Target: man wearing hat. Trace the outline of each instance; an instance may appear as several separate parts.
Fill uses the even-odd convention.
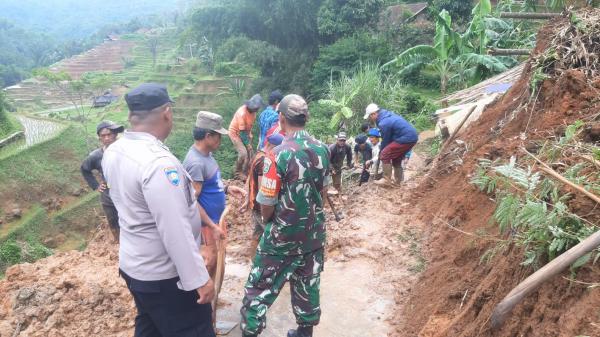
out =
[[[236,186],[225,186],[222,180],[219,166],[212,153],[220,147],[222,136],[228,134],[227,130],[223,128],[223,120],[221,116],[211,112],[199,111],[193,131],[194,144],[190,148],[183,162],[184,167],[190,176],[195,194],[195,198],[198,202],[199,215],[203,225],[202,229],[203,239],[202,252],[210,277],[214,278],[216,272],[217,240],[222,233],[219,227],[219,223],[226,204],[226,194],[230,193],[242,197],[246,191]]]
[[[245,104],[238,108],[231,121],[229,127],[229,135],[238,153],[235,170],[235,177],[245,181],[247,173],[249,162],[253,155],[252,144],[252,130],[254,122],[256,118],[256,113],[263,105],[263,101],[260,95],[256,94],[246,101]]]
[[[97,126],[97,135],[102,146],[91,152],[81,165],[81,172],[88,185],[91,189],[101,193],[101,204],[105,213],[109,227],[115,241],[119,242],[119,230],[118,213],[110,197],[108,188],[104,180],[103,172],[101,164],[104,152],[106,148],[117,140],[117,135],[124,131],[124,127],[108,120],[100,122]],[[94,169],[99,173],[101,180],[99,183],[93,173]]]
[[[336,143],[329,146],[330,158],[332,169],[333,186],[340,194],[342,191],[342,170],[345,158],[349,168],[353,167],[352,156],[352,150],[350,146],[346,142],[347,137],[345,132],[338,132],[337,139]]]
[[[373,122],[376,122],[379,129],[382,135],[382,139],[379,156],[383,166],[383,178],[374,182],[379,185],[386,186],[394,184],[400,184],[403,180],[403,173],[402,162],[406,155],[418,141],[418,134],[415,128],[401,116],[393,112],[380,108],[375,104],[371,103],[366,108],[364,119],[369,119]],[[392,170],[394,178],[392,180]]]
[[[214,296],[214,285],[208,274],[204,261],[200,253],[201,223],[191,181],[183,166],[162,142],[170,135],[173,124],[172,102],[165,86],[153,83],[145,83],[130,91],[124,96],[129,108],[129,121],[132,127],[105,151],[102,165],[111,197],[118,211],[121,228],[119,254],[119,269],[135,302],[137,309],[134,336],[203,336],[214,337],[210,302]]]
[[[298,327],[288,331],[287,337],[312,337],[313,327],[319,323],[320,315],[320,274],[323,270],[325,235],[323,203],[330,180],[329,175],[330,166],[327,146],[310,136],[304,129],[309,116],[308,107],[304,99],[297,95],[286,95],[279,104],[280,122],[286,136],[281,145],[277,146],[264,160],[263,175],[256,201],[261,204],[261,214],[266,226],[260,241],[245,288],[245,294],[241,311],[242,317],[241,329],[244,337],[258,336],[266,326],[266,311],[275,300],[286,282],[290,282],[292,306]]]
[[[264,160],[267,154],[270,154],[275,147],[280,145],[284,138],[281,134],[276,133],[266,137],[266,145],[260,150],[256,154],[251,165],[246,185],[248,189],[247,197],[242,209],[243,210],[250,209],[252,213],[251,216],[252,225],[254,229],[250,249],[251,256],[254,256],[260,238],[264,231],[264,224],[262,220],[260,209],[260,204],[255,201],[263,174],[264,166]]]
[[[274,90],[269,96],[268,101],[269,105],[262,111],[259,117],[259,122],[258,122],[260,130],[259,137],[258,146],[258,150],[261,150],[266,144],[265,140],[267,132],[270,129],[278,122],[279,116],[276,110],[277,105],[279,104],[283,96],[279,90]]]
[[[381,179],[383,173],[379,158],[380,151],[380,147],[381,141],[380,143],[381,134],[378,128],[374,128],[369,129],[367,134],[372,148],[372,158],[366,163],[370,170],[370,174],[377,180]]]

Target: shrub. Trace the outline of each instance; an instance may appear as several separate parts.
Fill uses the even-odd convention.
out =
[[[6,269],[7,267],[21,262],[21,248],[18,243],[14,240],[8,240],[1,244],[0,245],[0,270],[2,271]]]
[[[243,63],[233,62],[218,62],[215,67],[215,76],[222,76],[247,75],[251,75],[253,76],[258,74],[258,70],[251,66]]]
[[[553,259],[592,234],[596,229],[594,225],[569,210],[569,194],[564,194],[558,184],[534,171],[532,167],[524,163],[517,164],[516,158],[512,157],[509,163],[500,163],[482,159],[473,176],[471,182],[482,191],[495,196],[496,207],[492,220],[498,224],[501,233],[510,233],[510,241],[524,248],[524,259],[521,264],[538,268],[548,259]],[[591,252],[575,262],[573,269],[587,262],[592,257]],[[489,259],[488,255],[493,254],[499,249],[495,247],[481,258]],[[600,258],[600,253],[596,251],[596,259]]]
[[[358,132],[359,127],[364,123],[363,115],[365,107],[371,103],[375,103],[386,109],[400,114],[411,123],[420,131],[433,128],[433,113],[437,108],[433,102],[417,94],[408,91],[401,82],[391,77],[384,75],[379,66],[371,64],[361,66],[351,75],[343,75],[341,79],[330,84],[326,97],[331,101],[342,103],[350,109],[352,114],[343,118],[346,129],[350,132]],[[336,111],[331,110],[336,104],[326,104],[331,107],[329,110],[321,103],[319,109],[324,109],[329,112],[324,114],[329,121],[334,118]]]

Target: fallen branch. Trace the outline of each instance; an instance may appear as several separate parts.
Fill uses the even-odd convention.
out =
[[[555,178],[561,182],[571,187],[584,194],[597,203],[600,204],[600,197],[586,190],[581,186],[574,183],[565,178],[551,168],[549,166],[534,155],[529,152],[524,148],[522,148],[523,151],[533,158],[537,162],[541,165],[540,170],[541,170]]]
[[[491,328],[496,329],[502,326],[508,315],[517,304],[524,298],[538,288],[542,284],[563,271],[573,264],[576,260],[600,246],[600,230],[593,234],[578,244],[559,256],[531,275],[523,281],[508,294],[494,309],[491,319]]]
[[[600,168],[600,162],[596,160],[592,157],[587,155],[580,155],[579,157],[589,162],[598,168],[599,166]]]
[[[485,236],[467,232],[456,227],[449,223],[449,222],[442,219],[438,217],[436,217],[436,219],[446,224],[449,228],[458,232],[465,235],[478,238],[479,239],[487,240],[497,242],[506,242],[510,240],[507,240],[500,239],[490,236]]]
[[[569,278],[563,276],[563,279],[578,284],[584,285],[588,287],[589,288],[593,288],[600,287],[600,283],[592,283],[580,281],[575,279]]]

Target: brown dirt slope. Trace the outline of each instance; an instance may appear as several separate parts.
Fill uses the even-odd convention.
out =
[[[437,164],[412,196],[417,209],[412,213],[418,220],[430,224],[427,251],[429,265],[413,290],[405,308],[396,312],[397,321],[402,322],[397,336],[507,336],[600,336],[600,289],[589,289],[584,285],[570,282],[562,277],[555,277],[517,306],[503,327],[496,332],[489,329],[489,320],[494,306],[515,286],[533,272],[532,268],[520,266],[524,251],[512,245],[498,254],[488,263],[480,262],[481,255],[494,246],[496,242],[450,229],[448,223],[467,233],[498,233],[497,226],[488,222],[495,209],[495,203],[469,183],[470,177],[479,158],[508,160],[511,156],[524,156],[518,149],[535,140],[545,140],[576,120],[583,120],[587,123],[597,123],[599,107],[600,77],[591,78],[579,69],[568,69],[544,81],[534,109],[523,109],[531,99],[529,84],[532,74],[532,60],[548,48],[559,27],[568,24],[568,18],[558,18],[549,23],[538,35],[538,44],[520,79],[506,95],[487,109],[479,120],[471,125],[460,138],[468,146],[453,144],[442,153]],[[577,279],[586,282],[597,282],[600,277],[600,270],[589,263],[577,272]],[[581,214],[598,215],[597,205],[589,202]],[[561,276],[570,277],[570,273],[566,272]]]

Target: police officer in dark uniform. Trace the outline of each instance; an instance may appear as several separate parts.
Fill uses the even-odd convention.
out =
[[[214,337],[211,304],[215,290],[200,252],[202,222],[198,213],[198,208],[190,178],[183,166],[163,143],[170,133],[173,125],[173,114],[170,100],[165,86],[146,82],[124,96],[130,110],[129,117],[131,129],[105,151],[102,163],[112,199],[119,213],[119,220],[121,227],[119,253],[119,269],[134,299],[138,311],[135,321],[135,337]]]
[[[99,140],[102,145],[101,147],[91,152],[81,165],[81,172],[88,185],[91,189],[101,193],[101,204],[106,215],[110,230],[114,238],[118,243],[119,237],[119,232],[118,213],[110,197],[108,188],[105,182],[101,163],[104,152],[108,146],[114,143],[117,139],[118,134],[124,132],[124,127],[113,122],[107,120],[100,122],[97,126],[97,133]],[[94,170],[98,172],[101,178],[100,183],[93,174]]]

